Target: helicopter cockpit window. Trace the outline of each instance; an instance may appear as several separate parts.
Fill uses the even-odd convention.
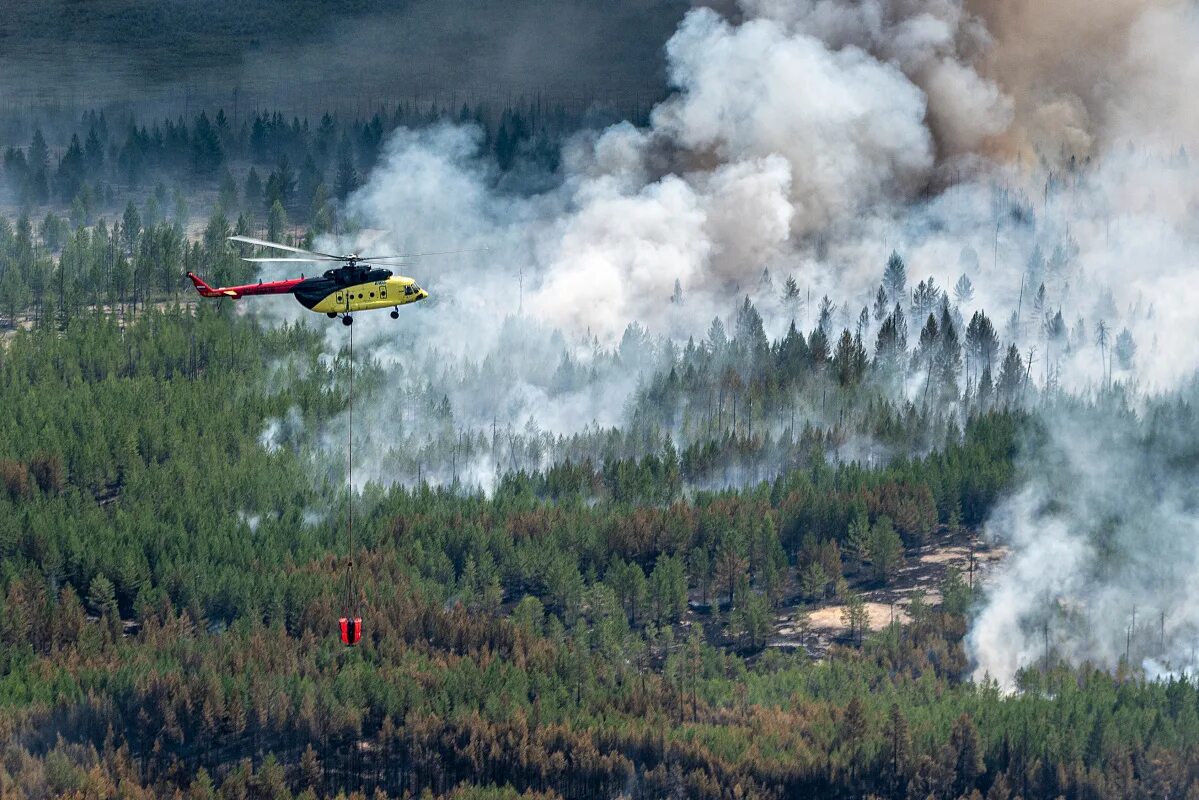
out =
[[[404,292],[406,296],[411,296],[414,292],[413,287],[410,285],[404,287]]]

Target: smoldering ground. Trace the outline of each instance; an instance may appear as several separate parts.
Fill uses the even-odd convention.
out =
[[[1199,366],[1192,343],[1199,332],[1192,255],[1196,246],[1195,107],[1177,76],[1199,68],[1188,43],[1199,30],[1190,4],[1165,0],[1118,3],[1093,14],[1040,4],[897,0],[864,3],[744,1],[734,22],[707,8],[690,11],[664,47],[673,94],[655,108],[645,128],[626,123],[577,136],[566,148],[555,188],[530,195],[507,190],[477,153],[478,130],[450,127],[396,133],[380,166],[345,211],[363,227],[388,231],[372,244],[407,251],[486,247],[488,252],[406,267],[438,300],[392,321],[363,314],[354,332],[392,375],[378,413],[394,413],[396,400],[423,385],[422,353],[487,379],[446,398],[449,412],[486,425],[486,408],[507,409],[509,426],[559,434],[617,422],[644,371],[662,367],[663,346],[643,369],[608,369],[606,359],[632,320],[662,340],[682,342],[754,294],[771,334],[779,335],[796,312],[761,290],[763,273],[795,276],[806,295],[833,297],[846,324],[871,302],[890,250],[904,254],[911,284],[930,278],[946,289],[965,274],[973,291],[955,297],[960,320],[984,308],[1030,364],[1030,399],[1105,395],[1113,384],[1135,384],[1143,394],[1176,391]],[[988,596],[971,640],[980,670],[1006,680],[1037,655],[1030,645],[993,655],[992,638],[1027,634],[1038,597],[1055,597],[1060,607],[1091,604],[1110,617],[1126,600],[1160,609],[1183,630],[1182,589],[1154,589],[1155,560],[1130,570],[1097,567],[1089,552],[1114,528],[1094,515],[1073,514],[1102,492],[1085,471],[1079,481],[1050,482],[1039,462],[1118,469],[1124,451],[1073,442],[1087,437],[1085,403],[1058,402],[1045,424],[1071,446],[1031,450],[1027,487],[1002,508],[988,529],[1014,545],[1012,564]],[[1061,637],[1056,654],[1113,664],[1111,635]],[[557,394],[548,366],[565,356],[595,375],[583,394]],[[1194,529],[1180,501],[1156,525],[1168,539],[1146,551],[1165,556]],[[1128,480],[1119,512],[1127,519],[1172,487]],[[545,330],[518,348],[501,344],[513,317]],[[1132,546],[1145,532],[1121,522],[1114,540]],[[339,350],[345,332],[329,328],[330,353]],[[1055,535],[1039,539],[1030,519],[1052,526]],[[1052,514],[1041,508],[1049,485],[1057,490]],[[353,250],[359,243],[346,240],[322,245]],[[1031,568],[1053,562],[1052,576]]]

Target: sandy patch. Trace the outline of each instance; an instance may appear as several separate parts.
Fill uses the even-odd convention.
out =
[[[898,603],[893,607],[890,603],[874,602],[866,602],[865,607],[868,617],[870,630],[876,631],[885,628],[895,619],[905,624],[909,619],[903,608]],[[831,605],[812,610],[809,617],[812,630],[841,631],[847,630],[843,620],[845,605]]]

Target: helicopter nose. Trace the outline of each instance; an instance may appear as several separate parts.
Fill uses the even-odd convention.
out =
[[[428,298],[429,295],[427,291],[423,289],[418,291],[417,300],[422,300]]]

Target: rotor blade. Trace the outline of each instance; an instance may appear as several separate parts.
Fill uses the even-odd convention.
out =
[[[476,248],[474,249],[468,249],[448,251],[440,251],[406,254],[383,256],[362,256],[359,260],[366,261],[379,261],[399,259],[417,258],[430,256],[484,252],[490,248]]]
[[[339,262],[340,259],[315,255],[312,257],[242,257],[243,261],[258,263],[292,262],[303,263],[326,262]]]
[[[348,260],[347,257],[305,250],[290,246],[255,238],[243,236],[229,236],[227,240],[253,245],[306,255],[315,255],[336,260]]]

